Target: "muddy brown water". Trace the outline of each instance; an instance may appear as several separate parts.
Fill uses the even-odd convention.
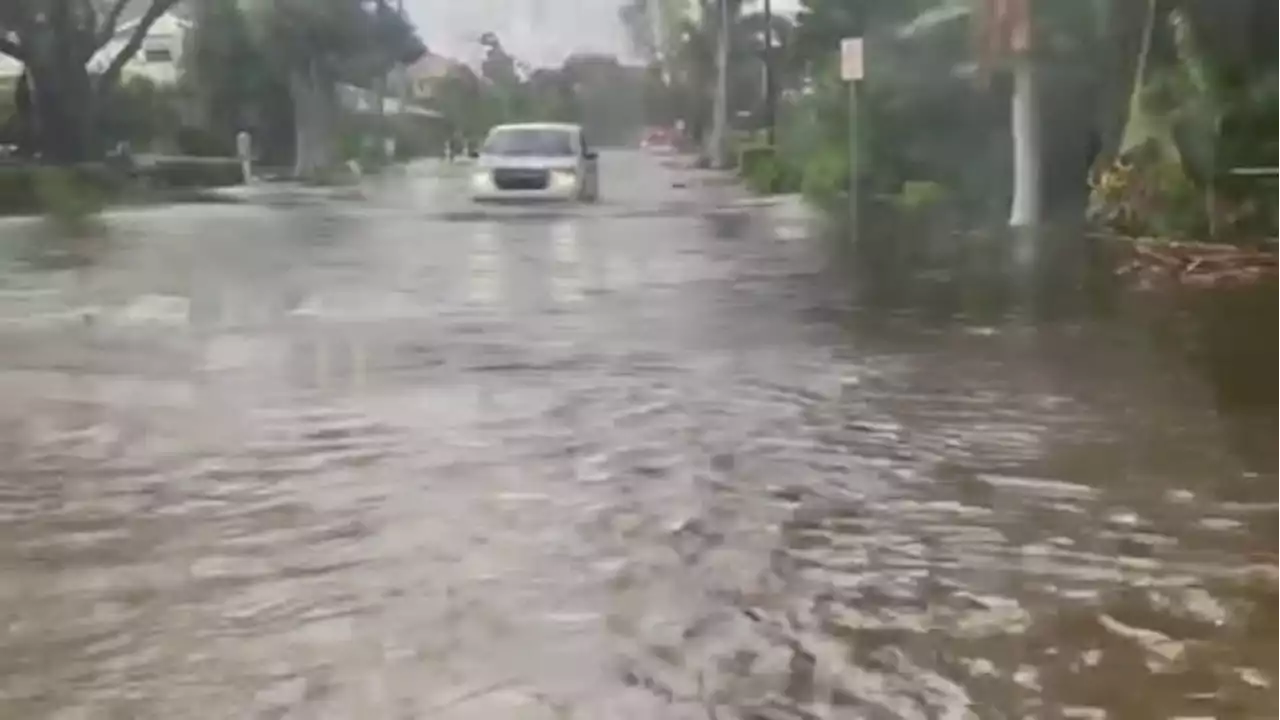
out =
[[[1090,271],[1077,245],[946,238],[930,242],[867,241],[851,254],[763,209],[709,212],[717,192],[648,157],[605,157],[605,204],[566,212],[476,211],[457,198],[458,174],[416,167],[353,200],[206,205],[111,214],[103,237],[71,243],[22,220],[0,225],[0,718],[1086,718],[1275,717],[1276,713],[1276,466],[1274,297],[1182,300],[1128,294]]]

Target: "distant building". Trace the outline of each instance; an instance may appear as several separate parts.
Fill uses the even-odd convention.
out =
[[[446,77],[456,68],[462,67],[461,63],[440,55],[428,52],[422,56],[419,60],[405,68],[402,83],[408,84],[405,94],[410,101],[421,103],[425,103],[433,99],[439,82]]]
[[[171,85],[177,82],[181,73],[181,60],[186,34],[193,26],[179,11],[171,10],[160,17],[149,29],[137,54],[123,66],[120,77],[125,80],[136,77],[145,78],[159,85]],[[132,36],[140,21],[138,16],[119,23],[114,36],[90,59],[89,66],[92,72],[103,72]],[[7,55],[0,55],[0,87],[11,87],[23,73],[23,64]]]
[[[122,68],[121,79],[127,81],[133,78],[144,78],[158,85],[175,85],[181,77],[181,62],[187,34],[194,27],[191,21],[172,11],[161,16],[149,29],[138,52]],[[103,72],[111,61],[122,49],[136,30],[139,19],[120,24],[115,35],[90,61],[89,66],[92,72]]]

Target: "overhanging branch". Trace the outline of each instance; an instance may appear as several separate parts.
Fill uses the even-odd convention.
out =
[[[6,55],[20,62],[26,62],[27,58],[24,48],[17,42],[6,37],[0,36],[0,54]]]
[[[32,16],[30,9],[22,0],[0,0],[0,53],[13,58],[25,64],[28,59],[27,49],[22,40],[25,32],[31,28]]]
[[[146,36],[156,21],[173,7],[180,0],[152,0],[152,3],[138,22],[125,45],[112,59],[110,63],[98,80],[98,89],[110,88],[117,81],[126,63],[139,51]]]
[[[131,0],[113,0],[113,4],[108,9],[101,23],[96,30],[95,37],[95,51],[101,48],[115,36],[121,15]]]

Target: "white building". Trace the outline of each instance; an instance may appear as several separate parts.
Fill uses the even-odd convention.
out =
[[[121,80],[126,82],[134,78],[144,78],[160,86],[170,86],[178,83],[182,73],[182,58],[188,33],[193,29],[194,23],[177,12],[169,11],[157,19],[149,29],[137,53],[121,69]],[[103,72],[129,41],[139,24],[141,18],[134,18],[120,23],[113,37],[93,56],[88,65],[91,71],[97,73]],[[377,105],[376,95],[367,90],[345,85],[340,88],[340,101],[357,114],[375,112]],[[6,55],[0,54],[0,93],[11,87],[21,75],[23,68],[21,63]],[[384,114],[406,114],[438,118],[438,113],[418,107],[404,106],[394,98],[385,98],[384,103]],[[422,68],[439,73],[439,67],[423,61]],[[0,0],[1,4],[12,0]]]
[[[186,36],[193,23],[170,11],[162,16],[151,26],[138,53],[124,65],[121,76],[124,81],[134,77],[142,77],[160,85],[170,85],[176,83],[182,73],[180,64]],[[114,36],[91,59],[89,66],[94,73],[104,71],[129,40],[138,25],[139,19],[120,23]],[[22,63],[6,55],[0,55],[0,86],[9,86],[21,76],[23,69]]]
[[[133,77],[141,77],[159,85],[172,85],[177,83],[181,74],[181,61],[187,34],[193,27],[192,22],[172,12],[168,12],[161,16],[149,29],[138,52],[123,66],[121,78],[126,82]],[[135,20],[120,24],[113,39],[107,42],[89,63],[90,70],[101,73],[120,52],[133,34],[139,21]]]
[[[439,82],[446,77],[457,67],[466,67],[459,63],[443,56],[429,52],[417,61],[403,69],[403,73],[397,73],[396,91],[405,95],[413,101],[426,102],[433,99]],[[409,84],[407,88],[403,87],[405,83]]]

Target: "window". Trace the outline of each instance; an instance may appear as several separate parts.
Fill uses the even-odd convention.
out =
[[[151,47],[144,50],[144,61],[147,63],[157,63],[172,62],[173,58],[172,53],[169,48],[161,47]]]
[[[510,156],[571,156],[576,154],[574,134],[567,130],[548,128],[510,128],[495,130],[485,142],[482,152],[487,155]]]

